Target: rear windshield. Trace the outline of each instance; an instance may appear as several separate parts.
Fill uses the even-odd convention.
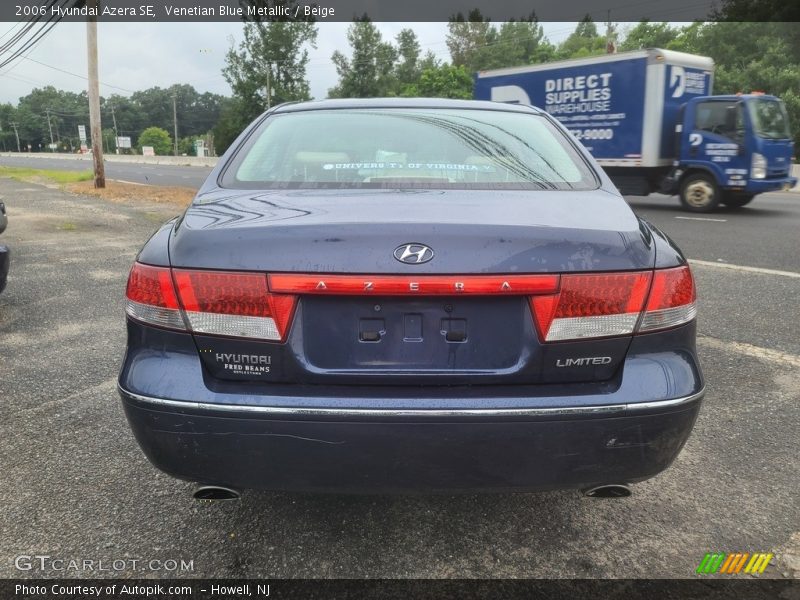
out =
[[[222,186],[236,188],[371,188],[392,187],[479,189],[491,188],[575,190],[596,188],[598,183],[592,171],[564,134],[543,116],[515,112],[462,109],[410,109],[350,109],[301,111],[271,116],[248,138],[223,175]]]

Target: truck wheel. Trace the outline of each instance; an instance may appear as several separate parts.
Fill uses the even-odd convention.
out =
[[[720,194],[716,183],[712,177],[704,173],[699,172],[690,174],[681,182],[680,197],[681,203],[685,209],[694,212],[711,212],[716,209],[720,201]]]
[[[735,208],[742,207],[746,205],[753,200],[755,194],[725,194],[722,199],[722,203],[729,207]]]

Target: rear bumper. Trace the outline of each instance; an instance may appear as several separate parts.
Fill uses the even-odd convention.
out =
[[[5,245],[0,245],[0,293],[5,289],[10,265],[10,250]]]
[[[415,410],[315,408],[219,405],[170,400],[132,393],[120,387],[125,412],[136,438],[149,460],[161,470],[180,479],[245,488],[300,491],[352,492],[465,491],[526,491],[578,488],[601,484],[635,482],[654,476],[670,465],[687,439],[699,411],[703,393],[657,402],[556,408]]]

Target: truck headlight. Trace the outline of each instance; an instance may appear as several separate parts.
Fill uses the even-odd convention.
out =
[[[751,172],[751,178],[756,179],[762,179],[766,178],[767,172],[767,160],[761,153],[753,153],[752,157]]]

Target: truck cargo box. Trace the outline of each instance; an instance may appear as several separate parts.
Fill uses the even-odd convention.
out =
[[[604,167],[660,167],[671,165],[675,157],[675,129],[681,105],[693,97],[711,95],[714,63],[711,58],[658,49],[639,51],[480,72],[475,77],[474,99],[529,104],[545,110],[568,127]]]

